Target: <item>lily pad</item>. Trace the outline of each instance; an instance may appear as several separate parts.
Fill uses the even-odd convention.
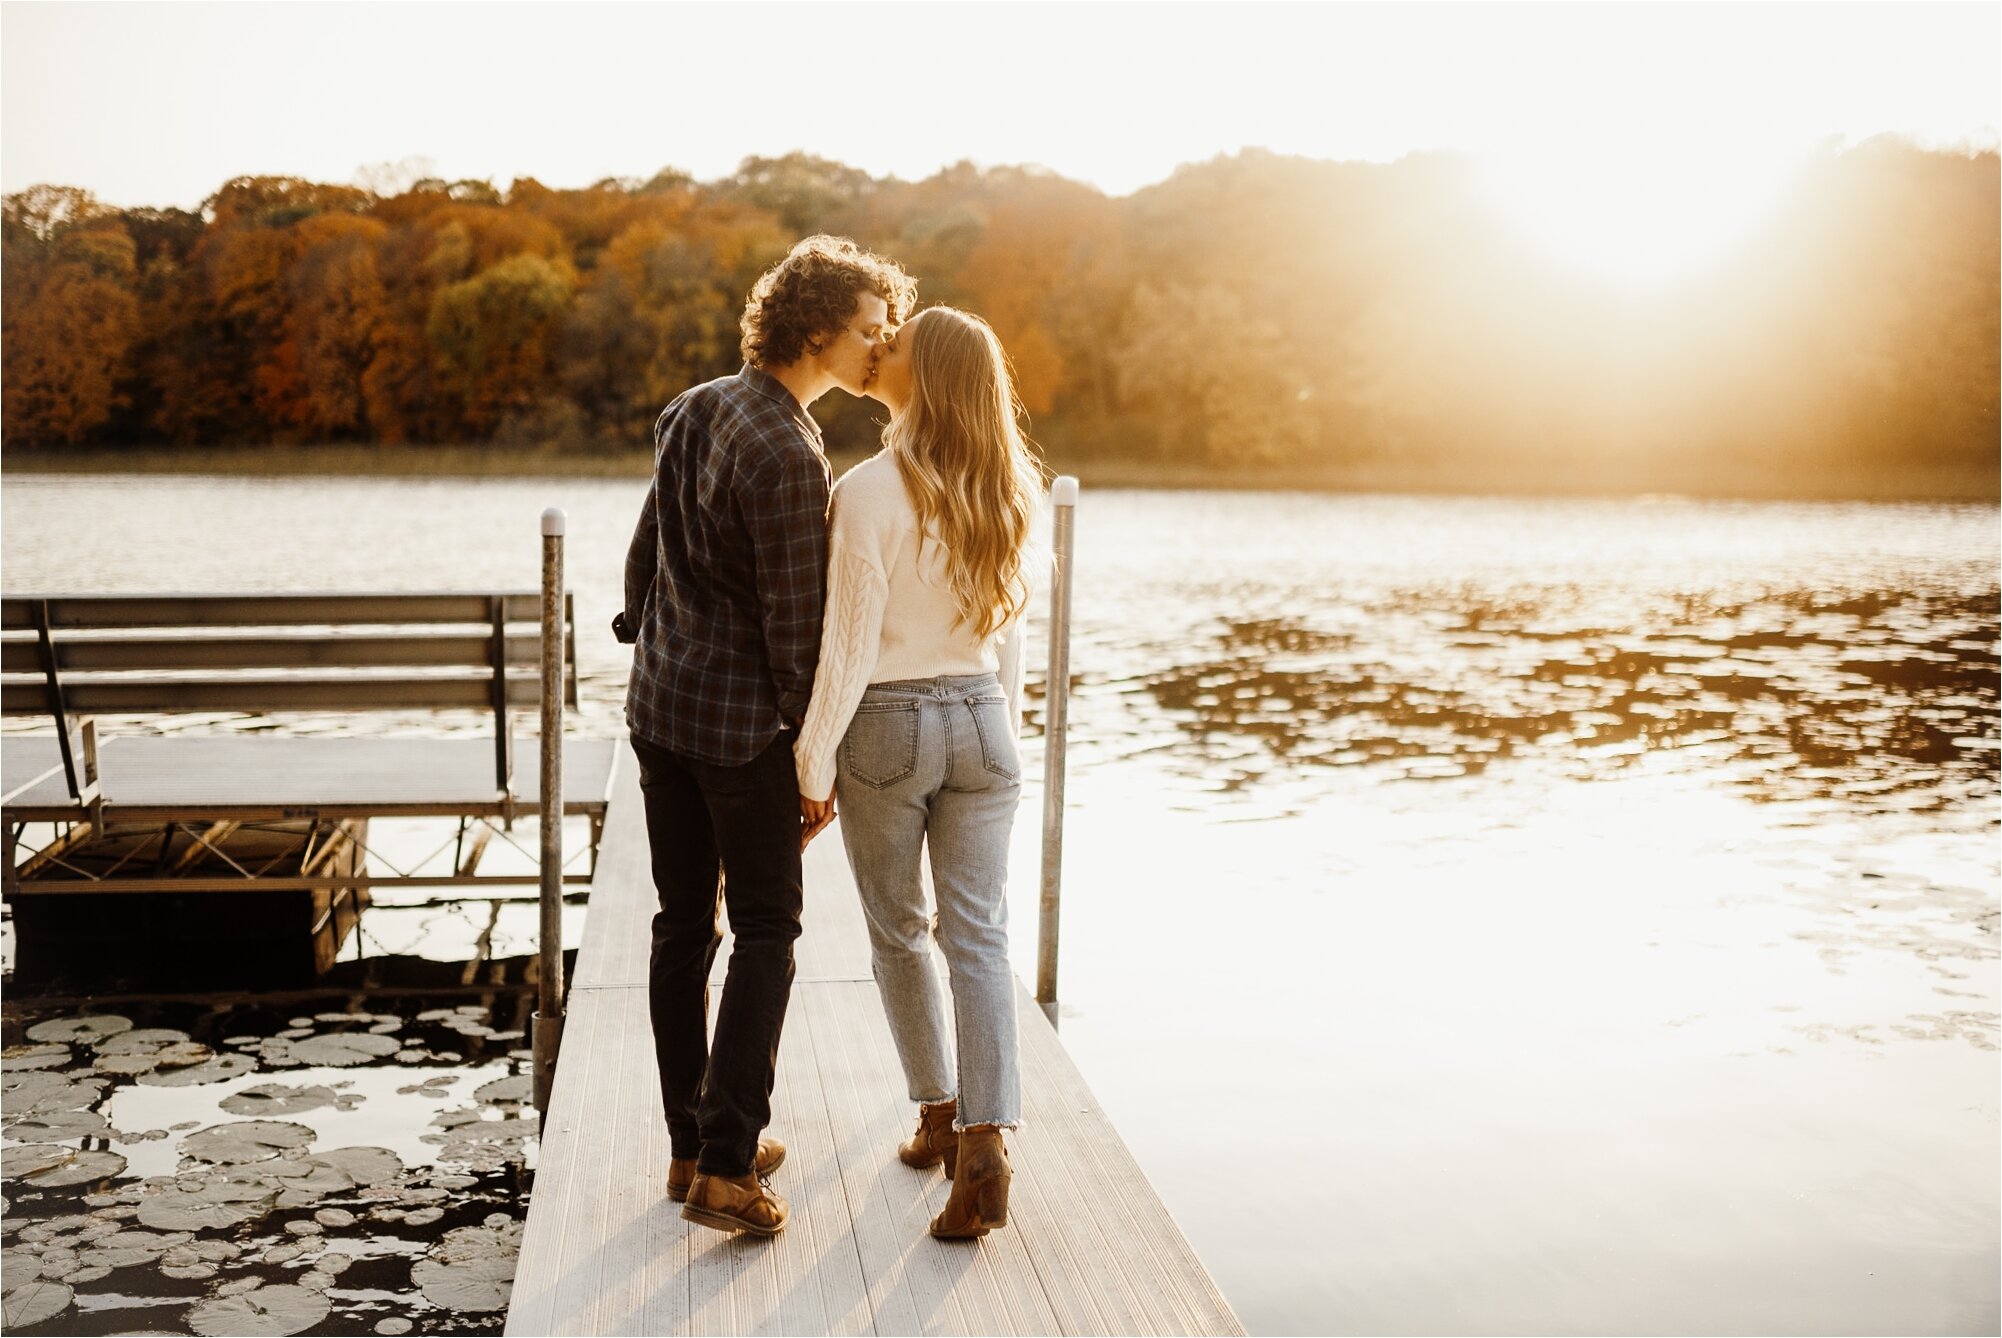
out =
[[[92,1268],[103,1268],[107,1271],[117,1268],[156,1263],[163,1251],[136,1249],[94,1249],[84,1256],[84,1266]],[[67,1280],[74,1280],[76,1275],[72,1273],[65,1276]]]
[[[345,1209],[330,1208],[317,1211],[313,1218],[323,1226],[338,1229],[352,1226],[357,1219],[354,1213]]]
[[[138,1206],[138,1220],[144,1225],[163,1230],[197,1230],[229,1228],[262,1216],[268,1208],[264,1201],[247,1202],[222,1200],[197,1191],[171,1190],[143,1200]]]
[[[38,1070],[59,1067],[70,1059],[72,1052],[69,1045],[54,1043],[8,1046],[0,1054],[0,1070]]]
[[[343,1194],[356,1188],[356,1183],[347,1173],[336,1166],[311,1158],[296,1162],[285,1160],[261,1165],[266,1181],[280,1189],[275,1205],[286,1208],[308,1206],[331,1194]]]
[[[160,1129],[137,1131],[123,1131],[112,1129],[105,1134],[111,1141],[132,1143],[164,1140],[169,1136],[168,1131]]]
[[[7,1287],[18,1286],[45,1275],[40,1256],[30,1250],[16,1248],[0,1251],[0,1277],[5,1277]]]
[[[219,1104],[223,1110],[233,1114],[262,1118],[299,1113],[337,1104],[337,1094],[329,1087],[317,1085],[295,1087],[278,1084],[260,1084],[222,1098]]]
[[[80,1109],[94,1104],[101,1097],[104,1084],[102,1079],[70,1079],[55,1073],[30,1071],[0,1073],[0,1107],[10,1116]]]
[[[183,1155],[207,1162],[234,1164],[266,1161],[289,1149],[306,1147],[317,1135],[307,1126],[285,1121],[249,1120],[213,1126],[189,1135],[180,1142],[178,1149]]]
[[[510,1256],[480,1258],[459,1262],[448,1262],[434,1258],[424,1259],[413,1265],[411,1275],[428,1301],[441,1307],[459,1311],[480,1312],[500,1310],[508,1305],[517,1260]]]
[[[221,1081],[255,1071],[258,1063],[249,1056],[237,1054],[225,1054],[185,1067],[170,1069],[160,1069],[139,1075],[136,1080],[142,1085],[175,1087],[197,1085]]]
[[[331,1311],[331,1302],[324,1294],[298,1286],[281,1284],[261,1287],[238,1295],[218,1297],[190,1309],[185,1320],[195,1333],[205,1335],[293,1335],[319,1324]]]
[[[92,1068],[94,1072],[114,1075],[133,1076],[153,1071],[160,1064],[157,1055],[150,1053],[123,1053],[106,1055],[101,1054],[93,1061]]]
[[[9,1330],[43,1322],[61,1313],[69,1307],[74,1297],[73,1289],[65,1284],[36,1279],[8,1288],[0,1300],[0,1311]]]
[[[222,1165],[204,1169],[189,1178],[194,1182],[189,1188],[217,1202],[249,1202],[264,1201],[270,1198],[277,1183],[272,1174],[272,1167],[287,1164],[282,1161],[245,1165]]]
[[[156,1057],[162,1068],[179,1068],[203,1062],[213,1057],[215,1053],[209,1046],[196,1042],[188,1041],[169,1045],[160,1049]]]
[[[500,1170],[512,1163],[525,1163],[526,1154],[519,1144],[500,1144],[477,1142],[447,1143],[438,1153],[438,1159],[475,1172],[491,1172]]]
[[[108,1128],[105,1117],[95,1112],[80,1110],[60,1110],[38,1115],[26,1116],[9,1122],[4,1130],[8,1138],[26,1142],[60,1141],[101,1134]]]
[[[77,1150],[60,1165],[38,1172],[31,1172],[21,1177],[28,1183],[43,1187],[56,1187],[82,1184],[117,1176],[125,1170],[128,1160],[120,1154],[103,1150]]]
[[[380,1185],[395,1179],[403,1170],[402,1162],[393,1151],[378,1147],[360,1146],[339,1148],[317,1153],[310,1159],[337,1167],[359,1185]]]
[[[161,1255],[161,1264],[170,1267],[189,1267],[201,1264],[215,1264],[237,1257],[242,1251],[232,1242],[213,1240],[185,1241],[168,1247]]]
[[[395,1053],[401,1046],[393,1037],[365,1032],[321,1035],[297,1041],[291,1047],[291,1056],[307,1066],[352,1066]]]
[[[192,1238],[187,1232],[162,1233],[131,1229],[124,1229],[96,1240],[96,1248],[143,1251],[158,1255],[170,1249],[188,1246]]]
[[[123,1033],[134,1028],[131,1020],[117,1015],[99,1014],[48,1020],[29,1027],[26,1032],[27,1039],[38,1042],[95,1044],[99,1039]]]
[[[536,1135],[539,1130],[539,1121],[524,1117],[506,1117],[496,1120],[478,1119],[459,1124],[449,1130],[454,1141],[474,1141],[501,1144],[513,1144]]]
[[[519,1253],[524,1229],[523,1224],[502,1214],[491,1214],[483,1225],[457,1228],[447,1232],[432,1256],[447,1262],[461,1262],[480,1258],[503,1257],[513,1258]]]
[[[0,1149],[0,1175],[9,1180],[21,1179],[32,1174],[45,1173],[65,1164],[75,1155],[75,1149],[54,1144],[26,1143]]]
[[[161,1274],[167,1277],[182,1280],[205,1280],[216,1276],[219,1271],[217,1265],[205,1262],[197,1262],[183,1265],[167,1264],[163,1262],[160,1268]]]
[[[532,1078],[528,1075],[512,1075],[491,1081],[477,1088],[474,1093],[475,1099],[485,1103],[520,1102],[529,1100],[532,1095]]]

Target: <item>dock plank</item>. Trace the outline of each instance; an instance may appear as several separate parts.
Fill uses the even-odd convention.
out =
[[[637,763],[629,747],[621,741],[611,762],[608,789],[611,801],[605,815],[593,885],[593,895],[572,977],[572,991],[609,987],[646,987],[651,937],[651,917],[655,908],[644,809],[637,774]]]
[[[773,1098],[773,1130],[790,1148],[773,1186],[793,1203],[794,1221],[776,1240],[726,1236],[683,1221],[663,1190],[669,1150],[658,1098],[646,997],[647,952],[654,901],[636,770],[623,744],[610,779],[610,803],[508,1322],[508,1334],[725,1334],[1240,1333],[1244,1331],[1096,1101],[1047,1020],[1018,985],[1026,1125],[1009,1139],[1014,1176],[1010,1226],[978,1242],[935,1242],[925,1229],[950,1192],[941,1170],[903,1167],[893,1149],[910,1130],[913,1111],[870,971],[866,930],[836,826],[808,849],[805,929]],[[711,983],[720,985],[730,947],[726,937]]]
[[[584,1036],[566,1039],[586,1040],[585,1063],[604,1075],[577,1123],[564,1129],[577,1143],[570,1178],[558,1184],[567,1194],[558,1281],[553,1304],[551,1335],[599,1333],[598,1303],[603,1291],[604,1257],[610,1242],[608,1203],[615,1179],[596,1170],[611,1153],[615,1135],[615,1119],[623,1076],[615,1062],[628,1019],[616,996],[599,995],[586,1003],[593,1011]]]
[[[643,1288],[655,1212],[665,1203],[666,1135],[654,1074],[652,1034],[645,1011],[627,1006],[617,1010],[626,1023],[618,1029],[619,1088],[617,1102],[620,1143],[608,1150],[607,1157],[627,1163],[628,1173],[609,1177],[597,1332],[635,1332],[644,1306]]]

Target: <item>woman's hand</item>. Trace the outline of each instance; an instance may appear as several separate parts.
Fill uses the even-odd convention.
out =
[[[801,794],[800,800],[801,822],[801,850],[805,849],[812,839],[831,823],[835,816],[835,808],[832,796],[825,800],[815,800]]]

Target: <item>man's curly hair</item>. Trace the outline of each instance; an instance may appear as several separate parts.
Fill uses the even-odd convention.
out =
[[[897,263],[862,250],[850,239],[816,234],[797,243],[785,258],[762,275],[752,289],[741,319],[741,352],[752,365],[767,368],[789,366],[847,327],[864,292],[876,292],[888,305],[890,326],[900,324],[910,313],[915,301],[915,282]]]

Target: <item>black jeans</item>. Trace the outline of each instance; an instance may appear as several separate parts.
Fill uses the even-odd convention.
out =
[[[659,909],[652,922],[650,1010],[672,1157],[697,1160],[702,1174],[740,1176],[752,1171],[758,1137],[768,1123],[778,1046],[795,970],[793,944],[801,929],[802,890],[799,801],[792,747],[797,732],[788,729],[746,765],[723,766],[690,759],[635,738]],[[719,890],[735,939],[719,1006],[713,1048],[707,1043],[708,975],[721,939],[718,920]]]

